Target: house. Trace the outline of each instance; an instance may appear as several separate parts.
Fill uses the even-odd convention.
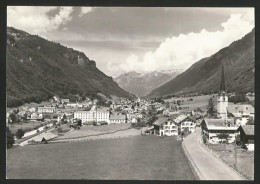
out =
[[[55,107],[48,107],[42,106],[44,107],[38,107],[38,113],[53,113],[57,110],[56,109]]]
[[[137,123],[138,122],[137,118],[133,117],[131,120],[131,123]]]
[[[247,147],[248,151],[254,151],[254,125],[243,125],[239,126],[238,130],[240,133],[240,139],[241,143]]]
[[[195,132],[196,127],[196,123],[194,119],[190,117],[186,117],[185,119],[180,122],[180,127],[181,131],[182,131],[186,130],[193,133],[194,132]]]
[[[249,117],[235,117],[234,120],[236,126],[239,127],[241,125],[245,125],[252,119]]]
[[[126,123],[126,115],[111,115],[109,119],[110,120],[110,124],[113,124]]]
[[[38,114],[34,112],[34,113],[31,114],[30,117],[27,117],[28,120],[33,121],[43,121],[44,118]]]
[[[70,107],[75,108],[73,107],[78,107],[78,103],[67,103],[65,107],[68,107],[66,108]]]
[[[154,127],[153,134],[155,134],[161,136],[169,136],[178,135],[178,127],[176,123],[171,119],[169,117],[161,116],[153,123]]]
[[[31,107],[28,109],[31,113],[36,112],[36,107]]]
[[[208,142],[212,144],[216,144],[220,142],[219,135],[223,133],[226,134],[228,134],[228,143],[232,143],[235,141],[235,137],[238,133],[238,127],[234,125],[234,121],[233,123],[232,120],[214,119],[213,119],[206,118],[202,120],[201,125],[202,135],[204,135],[208,141]]]
[[[233,105],[229,105],[227,108],[227,110],[228,114],[229,114],[234,117],[250,117],[254,118],[254,113],[255,111],[253,106],[249,104],[235,104]]]
[[[61,103],[69,103],[71,101],[68,99],[61,99]]]

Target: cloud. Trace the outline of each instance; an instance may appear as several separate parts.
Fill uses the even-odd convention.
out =
[[[10,26],[29,32],[33,34],[40,34],[43,36],[50,31],[58,29],[58,28],[63,25],[63,26],[67,24],[66,23],[72,19],[71,14],[73,12],[73,8],[71,7],[40,7],[20,6],[11,6],[7,7],[7,25]],[[54,10],[58,10],[58,13],[53,16],[54,17],[50,17],[46,14]]]
[[[252,30],[254,26],[254,11],[248,11],[244,14],[239,14],[235,13],[230,15],[229,19],[221,24],[222,29],[217,31],[210,32],[204,29],[197,33],[191,32],[187,34],[180,34],[180,35],[167,38],[160,44],[158,48],[152,51],[149,51],[142,56],[138,57],[134,54],[130,54],[125,61],[119,64],[115,65],[108,63],[107,66],[109,72],[118,74],[132,71],[143,72],[148,72],[156,70],[179,69],[186,69],[196,62],[201,59],[209,56],[215,53],[222,48],[227,46],[234,41],[239,39]]]
[[[88,13],[92,11],[94,9],[91,7],[82,7],[81,10],[81,14],[80,12],[79,17],[82,17],[83,15]]]

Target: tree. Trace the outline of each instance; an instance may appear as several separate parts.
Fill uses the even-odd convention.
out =
[[[16,123],[18,120],[17,115],[15,113],[11,113],[9,116],[9,123],[12,124]]]
[[[235,136],[235,140],[236,142],[235,141],[236,145],[240,146],[241,144],[240,135],[239,134]]]
[[[207,111],[208,115],[213,116],[215,116],[216,112],[216,111],[213,101],[213,97],[212,97],[210,98],[209,98],[208,102]]]
[[[204,144],[208,143],[207,142],[207,139],[205,134],[203,134],[202,139]]]
[[[239,93],[235,95],[230,97],[229,100],[230,102],[237,103],[244,102],[248,102],[249,100],[246,96],[246,95],[242,93]]]
[[[226,142],[228,141],[229,134],[225,133],[221,133],[216,136],[220,139],[220,141],[221,145],[223,142]],[[225,141],[223,141],[223,140],[224,140]]]
[[[61,133],[62,132],[62,128],[60,127],[57,129],[58,133]]]
[[[6,130],[7,142],[7,147],[8,149],[12,147],[15,142],[14,137],[14,136],[11,132],[8,126]]]
[[[25,130],[19,129],[18,129],[16,133],[16,137],[19,139],[21,139],[23,136],[25,132],[23,131]]]
[[[158,117],[154,115],[152,116],[148,119],[147,125],[148,124],[150,127],[158,118]]]

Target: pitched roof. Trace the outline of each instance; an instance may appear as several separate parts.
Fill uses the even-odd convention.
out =
[[[208,128],[209,129],[224,128],[222,127],[228,128],[232,128],[230,129],[236,128],[238,128],[234,126],[234,121],[235,120],[231,119],[226,120],[231,123],[231,127],[227,127],[225,121],[222,119],[217,119],[205,118],[204,120]]]
[[[241,129],[245,132],[246,135],[254,135],[254,125],[242,125],[238,128]]]
[[[34,136],[36,137],[32,139],[37,142],[43,141],[42,140],[44,137],[45,139],[46,140],[50,140],[56,137],[57,137],[57,135],[50,132],[46,132],[37,136]]]
[[[169,118],[164,116],[160,116],[153,124],[159,126],[161,125],[169,119]]]
[[[255,111],[253,106],[249,104],[235,104],[233,105],[228,105],[227,109],[229,113],[231,113],[236,116],[238,116],[239,113],[240,115],[240,111],[243,111],[243,113],[250,114],[250,113],[254,113],[254,111]]]

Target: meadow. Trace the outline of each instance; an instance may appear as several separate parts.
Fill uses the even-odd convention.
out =
[[[155,136],[137,136],[132,138],[99,140],[83,142],[34,145],[30,145],[7,150],[7,155],[6,174],[8,179],[115,179],[152,180],[193,180],[195,179],[187,159],[182,148],[181,141],[176,140],[176,137],[170,137],[162,138]]]
[[[235,153],[234,146],[232,145],[218,144],[216,145],[208,145],[209,149],[210,148],[219,155],[221,159],[236,170],[248,179],[253,180],[254,180],[254,152],[244,151],[243,149],[239,148],[237,148],[237,164],[235,169]]]
[[[171,105],[178,105],[173,103],[174,101],[177,102],[177,100],[181,100],[182,101],[183,99],[183,105],[180,106],[183,107],[189,107],[189,109],[193,109],[200,108],[203,110],[205,110],[207,107],[209,98],[213,97],[211,96],[213,95],[205,95],[201,96],[186,97],[180,98],[172,98],[164,100],[167,102],[170,102]],[[191,101],[189,101],[189,99],[194,99]]]
[[[104,133],[114,132],[118,130],[121,130],[126,129],[131,127],[131,124],[108,124],[110,125],[94,126],[83,126],[78,130],[74,130],[71,132],[67,133],[63,136],[58,137],[57,139],[72,138],[80,137],[85,136],[96,135]]]

